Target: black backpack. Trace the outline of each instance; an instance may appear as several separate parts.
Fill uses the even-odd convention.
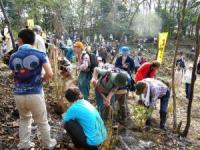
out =
[[[185,61],[181,58],[180,58],[176,60],[176,67],[179,63],[181,68],[185,68]]]
[[[200,59],[197,65],[197,74],[200,74]]]
[[[94,69],[94,68],[98,66],[97,59],[97,58],[95,54],[86,52],[86,53],[85,52],[82,56],[82,60],[85,54],[87,54],[89,55],[90,59],[89,72],[93,73]]]

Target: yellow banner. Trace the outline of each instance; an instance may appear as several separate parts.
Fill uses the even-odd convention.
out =
[[[27,23],[28,28],[32,29],[34,26],[34,20],[33,19],[29,19],[28,18]]]
[[[168,34],[168,32],[162,32],[164,33],[159,33],[158,41],[159,39],[158,44],[158,48],[157,61],[159,61],[161,64],[164,56],[164,52],[167,40]]]

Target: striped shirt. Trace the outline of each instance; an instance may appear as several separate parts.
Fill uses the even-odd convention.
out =
[[[149,105],[150,107],[154,107],[156,104],[157,100],[164,96],[164,94],[165,96],[168,89],[167,85],[160,81],[155,79],[149,78],[147,78],[142,81],[146,82],[150,87],[150,100],[149,98],[150,102]]]

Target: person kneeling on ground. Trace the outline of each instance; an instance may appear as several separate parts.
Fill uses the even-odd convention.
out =
[[[69,147],[72,149],[81,149],[81,148],[93,150],[97,150],[98,145],[102,144],[106,138],[107,136],[107,132],[104,123],[95,107],[93,106],[87,101],[83,99],[80,90],[77,88],[70,88],[66,91],[65,96],[65,97],[71,104],[71,105],[64,114],[63,121],[64,119],[64,127],[72,139],[74,146]]]
[[[136,87],[136,93],[137,95],[144,94],[145,96],[144,105],[149,108],[155,108],[157,100],[160,99],[160,127],[161,129],[165,129],[166,118],[168,106],[168,104],[170,96],[170,90],[168,86],[164,83],[158,80],[150,78],[147,78],[141,81],[137,82]],[[151,119],[147,119],[146,125],[148,126],[151,125],[150,120]]]

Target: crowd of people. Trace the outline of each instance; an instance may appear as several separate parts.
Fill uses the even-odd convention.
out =
[[[94,44],[90,47],[86,43],[79,40],[73,42],[69,37],[66,42],[59,42],[59,47],[68,61],[74,64],[75,68],[78,72],[77,87],[67,87],[65,94],[65,98],[70,104],[63,116],[63,126],[71,138],[73,143],[68,145],[68,149],[78,149],[82,148],[95,150],[107,139],[107,133],[105,125],[107,121],[111,118],[117,122],[125,126],[127,123],[128,114],[127,95],[128,91],[133,91],[137,94],[142,105],[148,109],[155,109],[158,100],[160,100],[160,128],[166,131],[167,110],[170,97],[170,86],[164,82],[156,78],[157,71],[160,67],[160,63],[156,60],[148,62],[140,51],[134,56],[131,55],[131,49],[126,46],[120,47],[117,43],[115,47],[109,44]],[[42,83],[48,81],[53,77],[53,73],[50,62],[48,58],[48,47],[50,40],[48,39],[46,44],[41,35],[43,29],[39,26],[35,26],[33,30],[29,29],[24,29],[19,32],[17,42],[19,46],[15,53],[10,56],[9,65],[14,74],[14,96],[17,108],[20,116],[19,133],[20,143],[16,146],[20,149],[28,149],[36,145],[30,139],[32,118],[36,124],[37,122],[43,145],[45,149],[53,149],[57,144],[56,139],[52,139],[50,135],[50,127],[48,123],[47,113],[43,88]],[[186,97],[190,98],[191,66],[185,71],[186,66],[182,54],[177,60],[176,77],[185,76],[186,93]],[[90,103],[90,88],[91,84],[94,88],[95,97],[96,103],[96,107]],[[146,121],[147,126],[151,126],[151,118]],[[181,81],[177,79],[177,88]],[[115,111],[118,115],[113,115]]]

